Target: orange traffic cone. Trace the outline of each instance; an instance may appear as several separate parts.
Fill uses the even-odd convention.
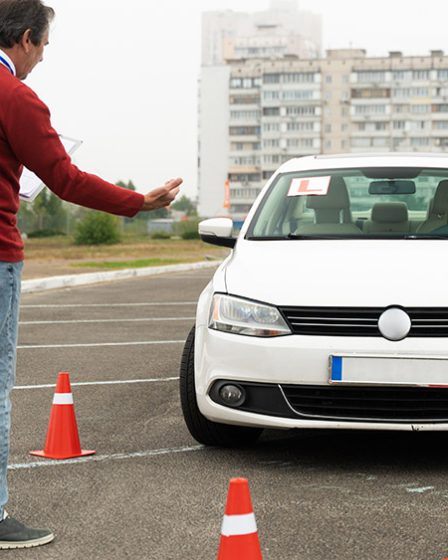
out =
[[[92,450],[81,450],[71,388],[70,383],[69,374],[63,372],[58,375],[57,384],[52,407],[44,450],[42,451],[33,451],[29,454],[41,457],[55,459],[65,459],[91,455],[96,452]]]
[[[220,545],[218,555],[218,560],[262,560],[262,556],[258,536],[256,522],[251,500],[248,482],[246,479],[238,478],[230,480],[229,492],[222,527]]]

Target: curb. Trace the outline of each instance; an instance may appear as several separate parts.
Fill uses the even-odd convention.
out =
[[[187,271],[217,267],[222,261],[202,261],[202,262],[154,267],[150,267],[135,269],[127,269],[115,271],[101,272],[51,277],[36,279],[22,281],[22,293],[26,294],[50,290],[112,281],[137,277],[151,276],[166,273]]]

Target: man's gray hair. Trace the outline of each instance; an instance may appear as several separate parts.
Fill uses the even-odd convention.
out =
[[[31,29],[31,34],[30,38],[35,47],[41,43],[50,23],[54,17],[55,13],[53,9],[44,5],[41,0],[0,0],[0,48],[12,48],[15,44],[19,43],[26,30]]]

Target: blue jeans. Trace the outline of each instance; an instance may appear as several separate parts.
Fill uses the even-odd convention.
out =
[[[11,422],[10,417],[11,410],[10,393],[15,383],[16,353],[20,297],[22,262],[14,263],[0,262],[0,522],[3,518],[3,509],[8,500],[7,469],[9,452],[10,426]]]

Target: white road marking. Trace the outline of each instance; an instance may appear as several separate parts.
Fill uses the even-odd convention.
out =
[[[93,347],[110,347],[127,346],[150,345],[177,344],[184,344],[186,340],[164,340],[160,341],[151,341],[129,342],[96,343],[76,344],[35,345],[16,346],[18,350],[29,349],[45,349],[68,348]]]
[[[434,489],[434,487],[432,486],[427,486],[429,487],[413,488],[406,488],[407,492],[410,493],[417,493],[421,494]]]
[[[193,320],[196,318],[193,316],[191,317],[184,317],[162,318],[143,318],[121,319],[102,319],[94,320],[96,319],[86,320],[73,320],[41,321],[20,321],[18,325],[35,325],[58,324],[67,324],[90,323],[115,323],[138,322],[173,321],[180,321]]]
[[[148,458],[173,454],[195,452],[206,448],[203,446],[192,446],[188,447],[185,447],[158,449],[131,453],[119,453],[107,455],[95,455],[88,457],[83,457],[74,459],[60,460],[47,460],[25,463],[12,464],[8,466],[8,470],[16,470],[31,469],[43,467],[56,466],[93,462],[98,462],[142,458]]]
[[[107,385],[132,384],[145,383],[167,382],[179,380],[179,377],[170,377],[168,378],[154,378],[148,379],[126,380],[103,381],[81,382],[72,382],[70,386],[84,386]],[[14,390],[42,389],[55,388],[57,384],[43,384],[39,385],[28,385],[18,386],[14,387]]]
[[[137,303],[112,303],[94,304],[96,303],[88,304],[27,304],[21,305],[21,308],[33,309],[44,308],[90,308],[95,307],[99,308],[124,307],[148,307],[171,306],[197,305],[197,300],[193,302],[155,302],[147,303],[149,302]]]

